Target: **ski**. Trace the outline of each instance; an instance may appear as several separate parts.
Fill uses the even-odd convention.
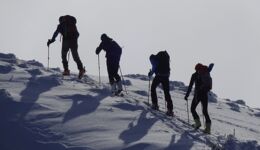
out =
[[[157,117],[162,120],[165,121],[167,120],[168,124],[172,124],[179,123],[179,125],[183,126],[187,129],[183,129],[182,132],[187,133],[187,135],[194,139],[201,140],[202,140],[208,145],[213,149],[211,150],[221,150],[222,148],[221,144],[220,143],[216,137],[214,137],[214,135],[204,133],[203,130],[204,129],[195,129],[192,125],[175,115],[171,116],[167,116],[162,110],[155,110],[149,107],[151,106],[146,102],[143,103],[149,106],[145,109],[148,111],[156,117]],[[203,136],[205,140],[201,139],[200,136]]]
[[[149,104],[146,102],[143,103],[146,104],[148,107],[145,109],[150,112],[155,116],[161,118],[166,118],[171,120],[172,119],[176,116],[175,115],[171,116],[165,114],[167,113],[163,111],[159,109],[160,110],[155,110],[151,108]]]
[[[221,144],[220,143],[217,138],[213,136],[215,135],[204,133],[204,130],[199,128],[197,129],[193,127],[195,126],[193,126],[187,122],[182,119],[178,117],[175,117],[178,121],[182,123],[182,125],[186,127],[187,128],[189,129],[184,131],[184,132],[189,133],[190,133],[189,135],[193,138],[195,139],[200,138],[198,137],[202,135],[205,139],[205,143],[209,145],[212,149],[213,150],[221,150],[222,148]]]
[[[72,78],[71,77],[70,75],[62,75],[62,79],[64,80],[68,80]]]
[[[117,93],[112,93],[111,97],[124,97],[124,94],[121,92]]]

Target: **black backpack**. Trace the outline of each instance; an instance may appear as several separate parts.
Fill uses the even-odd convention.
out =
[[[204,66],[200,69],[202,69],[201,72],[200,74],[199,72],[199,77],[201,81],[201,89],[208,91],[212,89],[212,79],[210,75],[210,73],[207,66]]]
[[[159,75],[169,75],[170,73],[170,57],[167,52],[168,51],[160,51],[156,56],[156,57],[158,61],[157,71]]]
[[[68,15],[65,16],[61,16],[60,18],[61,32],[61,33],[64,39],[77,39],[79,36],[78,29],[77,31],[76,23],[77,21],[75,17]]]

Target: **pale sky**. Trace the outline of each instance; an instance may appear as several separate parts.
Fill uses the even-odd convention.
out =
[[[260,0],[254,0],[156,0],[46,0],[42,1],[30,0],[0,0],[0,16],[1,20],[0,33],[0,52],[7,53],[14,53],[17,57],[27,60],[35,59],[47,66],[47,49],[46,42],[51,37],[57,26],[59,16],[68,14],[77,17],[77,26],[80,33],[78,51],[82,61],[86,68],[87,74],[98,75],[97,57],[94,52],[100,41],[100,34],[106,33],[123,47],[123,52],[121,60],[121,67],[124,74],[147,74],[150,67],[149,58],[150,54],[155,54],[159,51],[164,50],[168,51],[171,57],[171,80],[183,81],[187,85],[194,70],[194,65],[199,62],[204,64],[215,63],[215,66],[211,74],[213,79],[213,90],[220,98],[229,98],[232,100],[242,99],[246,101],[247,105],[254,107],[260,107],[260,100],[258,97],[258,87],[260,84],[260,71],[258,66],[260,63],[259,55],[260,43]],[[61,44],[58,37],[55,42],[50,47],[50,66],[62,68],[61,57]],[[107,76],[104,51],[100,54],[101,64],[101,74]],[[75,64],[71,57],[69,66],[71,70],[77,72]]]

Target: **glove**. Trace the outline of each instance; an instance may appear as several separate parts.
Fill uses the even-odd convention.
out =
[[[56,40],[50,39],[49,39],[47,43],[48,48],[49,46],[49,45],[55,41]]]
[[[185,96],[184,98],[187,102],[188,100],[188,96]]]
[[[151,71],[149,71],[148,75],[149,79],[153,74],[153,72]]]
[[[100,51],[101,51],[99,47],[97,47],[95,52],[97,56],[98,54],[99,56]]]

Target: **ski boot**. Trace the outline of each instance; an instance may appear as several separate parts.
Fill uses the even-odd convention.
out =
[[[85,72],[85,68],[84,68],[80,70],[79,73],[78,78],[81,79],[86,71]]]
[[[115,96],[117,92],[116,87],[116,83],[112,83],[114,84],[111,84],[111,92],[112,96]]]
[[[159,106],[154,104],[153,103],[151,107],[154,111],[155,110],[159,111]]]
[[[206,123],[206,126],[203,132],[206,134],[210,134],[211,132],[211,123]]]
[[[173,111],[168,110],[166,113],[167,116],[169,116],[173,117],[174,115]]]
[[[120,96],[123,97],[124,95],[122,91],[123,90],[117,90],[114,95],[116,96]]]
[[[117,81],[119,82],[116,82],[117,90],[118,88],[118,93],[119,93],[123,90],[122,86],[122,82],[121,81]]]
[[[66,69],[65,69],[63,73],[63,76],[69,76],[70,74],[70,70]]]
[[[201,126],[201,124],[200,119],[194,119],[195,124],[192,125],[196,130],[200,128]]]

